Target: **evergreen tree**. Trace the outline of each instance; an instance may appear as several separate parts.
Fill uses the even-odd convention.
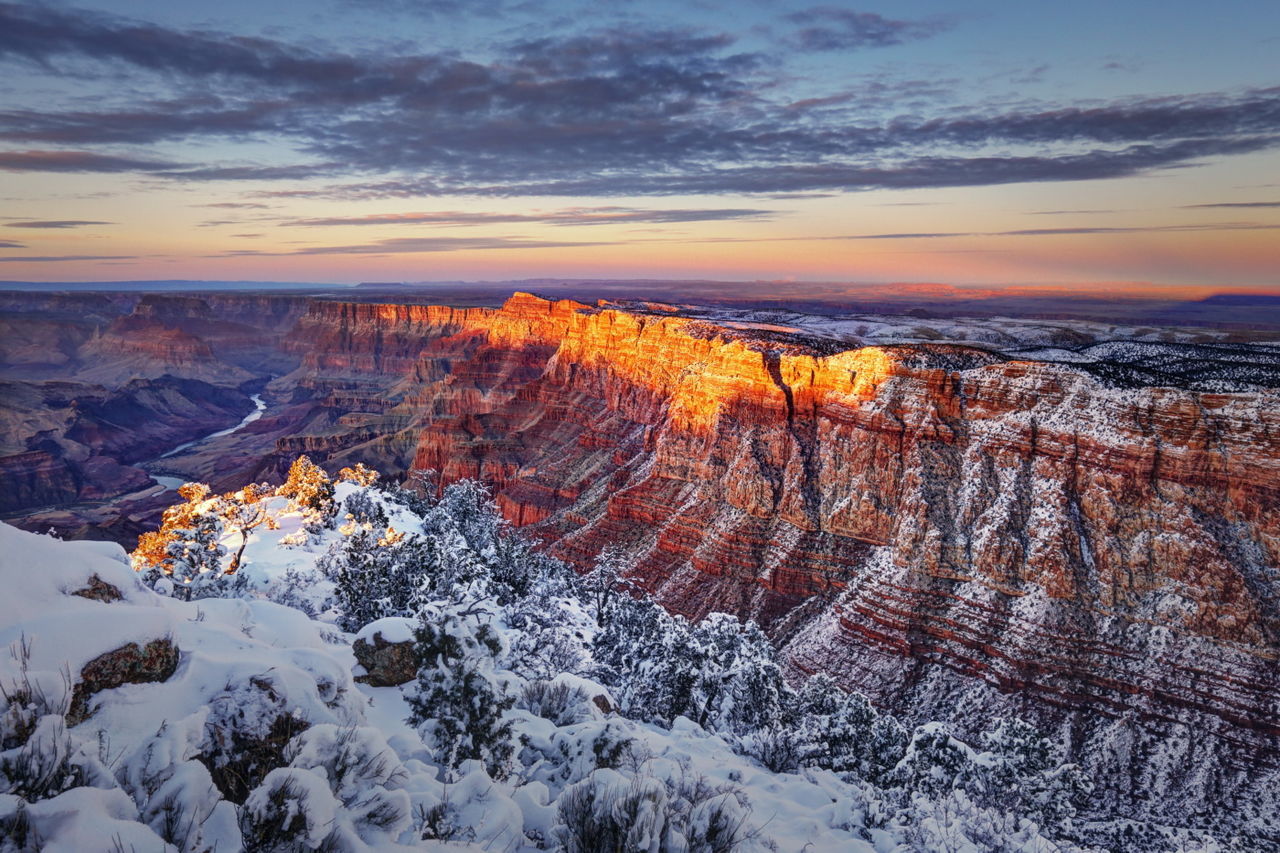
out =
[[[266,501],[275,491],[268,483],[248,484],[239,491],[225,494],[216,501],[215,510],[221,517],[227,533],[240,533],[241,540],[227,570],[227,574],[234,574],[239,570],[245,549],[252,531],[270,520],[269,509]]]
[[[995,729],[984,734],[982,743],[991,756],[984,805],[1029,817],[1046,826],[1058,826],[1074,817],[1078,808],[1092,791],[1092,783],[1077,765],[1063,762],[1060,750],[1028,723],[1014,717],[1002,721]]]
[[[209,486],[198,483],[186,483],[177,491],[186,501],[166,508],[160,530],[143,534],[131,557],[134,568],[145,573],[145,581],[159,589],[170,586],[173,594],[186,600],[223,594],[226,572],[222,563],[227,549],[221,544],[224,528],[219,499],[209,500]]]
[[[597,626],[604,627],[611,607],[619,595],[631,593],[637,589],[635,583],[624,576],[630,565],[630,560],[625,550],[613,544],[602,549],[596,556],[592,570],[581,578],[581,586],[594,610]]]
[[[285,483],[276,490],[276,494],[288,498],[291,507],[302,512],[308,529],[313,531],[321,529],[329,523],[336,511],[334,499],[334,486],[327,474],[305,454],[296,458],[291,466]]]
[[[415,630],[414,655],[418,670],[417,688],[405,696],[412,712],[406,722],[422,729],[433,741],[443,766],[455,770],[466,760],[481,760],[492,778],[503,779],[509,774],[509,762],[515,751],[512,723],[503,716],[514,704],[514,697],[508,696],[493,676],[494,660],[503,650],[498,632],[489,624],[471,625],[483,612],[476,609],[425,607]]]
[[[614,687],[623,712],[629,716],[669,725],[678,715],[697,717],[698,708],[695,700],[700,673],[698,662],[693,652],[687,620],[670,614],[651,601],[623,597],[616,600],[612,616],[596,636],[593,644],[600,677]]]
[[[357,462],[354,466],[345,467],[339,470],[337,476],[338,482],[350,482],[363,487],[373,486],[378,482],[380,475],[378,471],[368,468],[362,463]]]
[[[354,632],[378,618],[410,615],[421,602],[429,597],[441,563],[439,543],[433,539],[376,529],[369,525],[360,525],[318,562],[318,568],[335,586],[335,597],[340,613],[338,625],[345,631]]]
[[[201,483],[186,483],[178,489],[178,493],[184,500],[165,509],[162,516],[162,523],[160,529],[142,534],[135,549],[130,556],[135,571],[150,571],[154,574],[172,574],[172,559],[169,552],[169,543],[178,536],[177,531],[188,531],[195,523],[196,518],[208,511],[204,505],[209,495],[209,486]]]
[[[186,528],[173,529],[166,547],[167,558],[166,571],[175,585],[175,593],[186,599],[209,597],[216,594],[224,576],[222,561],[227,549],[219,543],[223,532],[222,518],[212,512],[194,515]]]

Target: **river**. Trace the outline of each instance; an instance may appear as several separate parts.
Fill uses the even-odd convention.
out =
[[[221,430],[192,441],[184,443],[161,455],[158,459],[168,458],[199,444],[220,437],[234,433],[262,417],[266,408],[266,404],[258,394],[254,394],[250,397],[256,408],[251,412],[238,424],[233,427]],[[153,478],[163,483],[168,479],[177,479],[175,478]],[[178,481],[180,486],[182,481]]]

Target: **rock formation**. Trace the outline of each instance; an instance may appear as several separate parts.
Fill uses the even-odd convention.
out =
[[[605,544],[622,544],[635,557],[637,577],[667,606],[695,618],[720,610],[757,618],[783,647],[793,676],[822,671],[906,715],[966,722],[1012,711],[1032,718],[1107,770],[1118,798],[1152,814],[1180,806],[1177,798],[1144,801],[1144,792],[1182,792],[1190,803],[1240,792],[1280,765],[1280,393],[1267,385],[1213,380],[1213,368],[1181,369],[1199,350],[1162,349],[1160,363],[1107,344],[1070,364],[1019,358],[957,342],[868,346],[699,319],[658,305],[590,306],[517,294],[500,309],[296,300],[293,307],[199,305],[170,296],[128,306],[130,322],[153,322],[182,334],[163,339],[159,358],[176,359],[200,312],[265,312],[272,363],[295,368],[266,387],[274,406],[260,422],[183,468],[226,489],[246,480],[279,477],[303,451],[335,468],[361,460],[391,474],[433,468],[442,484],[469,476],[486,481],[505,514],[566,560],[586,568]],[[254,350],[225,328],[205,341],[214,357],[246,370]],[[33,446],[12,464],[37,472],[52,464]],[[57,355],[24,346],[28,362]],[[1248,355],[1214,357],[1236,370]],[[1160,376],[1193,376],[1196,382],[1156,383]],[[1275,376],[1273,362],[1248,375]]]
[[[289,340],[314,342],[294,380],[334,406],[325,431],[283,441],[281,458],[305,450],[342,461],[409,464],[439,471],[443,482],[473,476],[488,482],[508,518],[542,538],[553,553],[585,567],[609,542],[628,545],[648,588],[668,606],[695,618],[720,609],[758,618],[784,645],[795,673],[824,671],[887,705],[929,717],[983,713],[1015,706],[1084,750],[1108,743],[1131,768],[1126,798],[1157,782],[1207,795],[1210,787],[1243,785],[1245,768],[1280,758],[1280,667],[1280,392],[1205,393],[1170,387],[1121,387],[1071,365],[1016,360],[959,344],[852,348],[725,328],[678,316],[549,302],[518,293],[501,310],[316,304]],[[1225,769],[1213,777],[1184,778],[1171,752],[1226,757]],[[368,411],[343,425],[335,412],[353,406]]]

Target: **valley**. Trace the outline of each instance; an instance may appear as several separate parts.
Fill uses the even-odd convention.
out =
[[[1166,819],[1189,803],[1260,802],[1280,762],[1280,347],[1265,335],[1073,321],[808,314],[639,302],[587,304],[517,293],[498,305],[434,306],[387,293],[352,302],[324,294],[62,295],[6,302],[3,322],[24,334],[6,338],[3,479],[6,516],[29,529],[132,542],[174,499],[170,480],[199,480],[225,491],[260,479],[277,483],[303,452],[331,471],[360,461],[396,478],[434,470],[436,490],[468,477],[486,484],[506,517],[555,556],[585,570],[607,544],[624,546],[637,582],[669,609],[697,620],[718,610],[757,620],[780,648],[790,679],[821,672],[908,720],[940,719],[976,731],[992,715],[1015,713],[1033,720],[1107,781],[1102,796],[1123,812]]]

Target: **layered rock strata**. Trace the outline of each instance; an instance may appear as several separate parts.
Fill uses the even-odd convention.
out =
[[[500,310],[330,303],[314,305],[289,340],[309,349],[294,380],[303,392],[336,402],[324,431],[281,447],[385,465],[413,467],[439,470],[442,483],[466,476],[486,480],[511,521],[531,527],[553,552],[585,568],[605,544],[622,543],[637,557],[637,574],[663,603],[694,618],[721,609],[760,619],[783,645],[794,673],[824,671],[889,706],[927,717],[972,715],[1018,707],[1085,751],[1107,744],[1132,766],[1117,796],[1136,796],[1143,786],[1171,777],[1198,797],[1246,784],[1245,769],[1275,765],[1280,741],[1280,393],[1209,393],[1162,387],[1119,389],[1068,365],[1014,360],[957,344],[854,348],[732,330],[679,317],[546,301],[518,293]],[[1183,778],[1169,749],[1218,769],[1212,778]],[[337,412],[355,398],[379,401],[346,425]]]

